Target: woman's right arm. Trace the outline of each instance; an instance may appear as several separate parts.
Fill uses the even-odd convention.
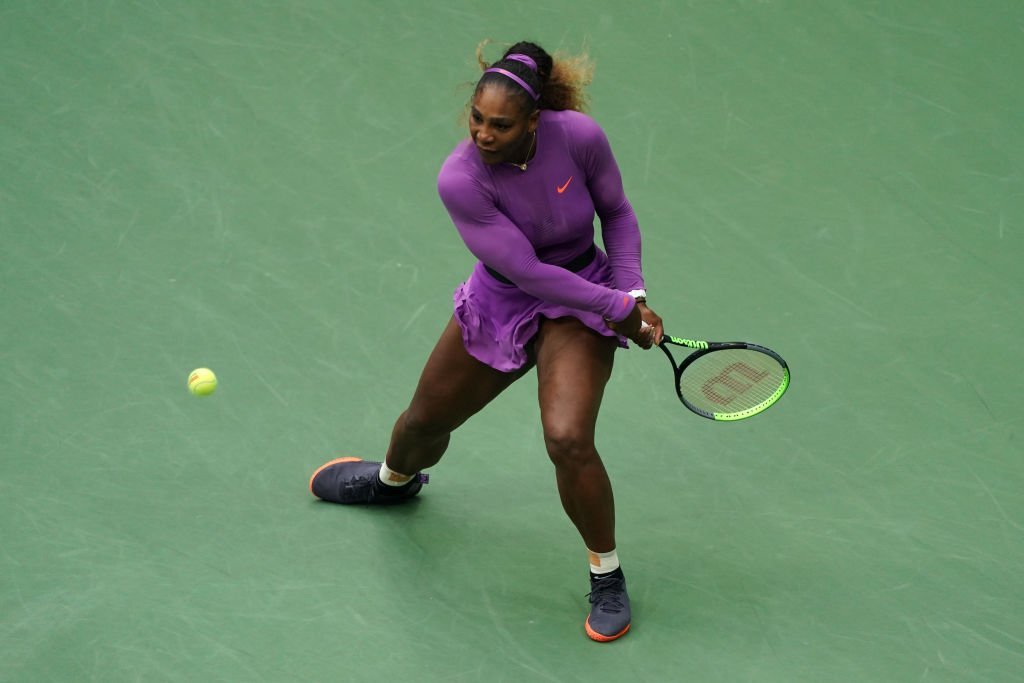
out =
[[[445,206],[462,239],[473,255],[485,264],[501,273],[524,291],[540,299],[574,308],[595,312],[612,321],[623,322],[636,306],[634,299],[624,292],[592,283],[566,269],[541,262],[538,258],[532,244],[510,219],[498,210],[493,201],[475,179],[445,166],[438,179],[438,191]]]

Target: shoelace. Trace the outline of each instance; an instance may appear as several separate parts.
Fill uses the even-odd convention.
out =
[[[354,477],[348,480],[343,481],[344,488],[349,489],[353,489],[368,485],[372,486],[373,478],[377,476],[377,471],[373,471],[366,474],[366,475]]]
[[[599,579],[592,582],[592,591],[587,596],[592,604],[596,605],[599,610],[614,613],[621,612],[625,607],[620,598],[620,596],[624,590],[624,580],[620,578],[608,578],[604,579]]]
[[[370,490],[370,497],[373,498],[376,494],[374,483],[378,473],[374,471],[362,476],[357,476],[343,483],[344,489],[349,490],[356,489],[368,486]],[[423,473],[417,473],[404,487],[403,494],[411,488],[414,483],[425,484],[429,482],[429,474]]]

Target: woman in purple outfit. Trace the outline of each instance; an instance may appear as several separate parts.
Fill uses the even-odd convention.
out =
[[[455,290],[453,315],[427,362],[409,407],[398,417],[384,463],[351,458],[334,459],[314,472],[309,485],[315,497],[338,503],[388,504],[405,501],[418,493],[427,477],[420,472],[436,464],[445,452],[452,432],[529,370],[536,367],[545,447],[554,466],[561,503],[587,546],[591,575],[591,609],[584,628],[591,639],[610,642],[629,630],[631,615],[625,582],[616,552],[614,506],[611,484],[595,445],[595,423],[616,350],[628,338],[645,349],[661,341],[662,320],[647,307],[641,265],[641,242],[637,219],[623,191],[620,173],[602,129],[582,111],[589,74],[582,59],[554,60],[536,43],[519,42],[485,70],[474,91],[469,116],[469,138],[459,143],[444,163],[438,178],[439,194],[466,246],[479,260],[468,280]],[[604,251],[594,246],[594,213],[600,218]]]

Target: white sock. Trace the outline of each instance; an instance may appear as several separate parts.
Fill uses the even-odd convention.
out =
[[[588,553],[590,565],[590,570],[593,574],[598,575],[608,574],[619,568],[620,565],[616,550],[603,553],[598,553],[588,549]]]
[[[379,478],[382,483],[389,486],[398,487],[407,483],[414,477],[411,475],[405,475],[394,471],[389,468],[386,463],[382,463],[379,473]]]

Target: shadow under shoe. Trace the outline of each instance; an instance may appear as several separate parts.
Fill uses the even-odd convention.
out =
[[[410,482],[400,487],[390,487],[380,482],[378,475],[382,463],[351,457],[345,457],[332,460],[319,467],[312,475],[309,484],[310,491],[316,497],[329,502],[344,504],[373,504],[384,505],[401,503],[415,496],[428,480],[428,475],[420,473],[414,476]]]

